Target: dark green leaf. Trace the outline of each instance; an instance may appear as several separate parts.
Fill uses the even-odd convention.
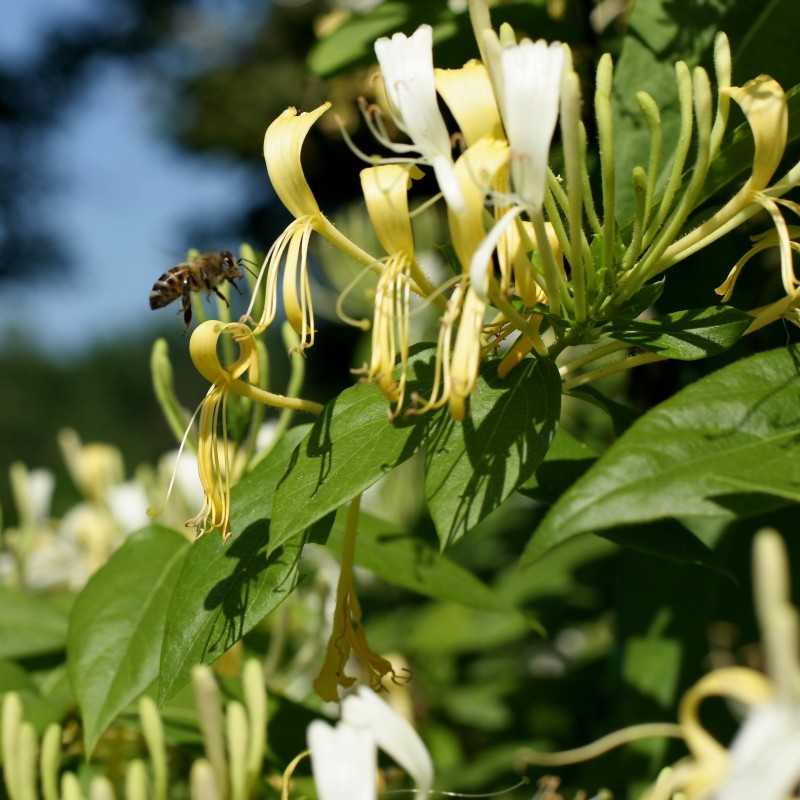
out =
[[[536,470],[533,476],[519,487],[519,491],[532,499],[551,506],[562,493],[568,489],[595,461],[598,454],[590,447],[567,432],[563,427],[558,427],[552,443],[543,461]]]
[[[425,430],[432,418],[428,415],[389,421],[389,402],[374,384],[355,386],[344,391],[326,407],[292,457],[288,471],[278,487],[275,495],[270,548],[279,547],[368,488],[387,472],[413,455],[424,441]],[[424,397],[431,382],[433,349],[425,348],[419,350],[410,361],[408,395],[416,390]]]
[[[664,279],[656,282],[648,284],[642,287],[625,303],[615,310],[614,315],[614,319],[633,319],[639,316],[643,312],[650,308],[659,298],[663,292],[665,284]]]
[[[585,385],[568,391],[570,396],[591,404],[601,409],[609,415],[616,435],[621,436],[640,416],[631,408],[613,400],[590,385]]]
[[[694,360],[719,354],[734,345],[752,322],[752,316],[729,306],[715,306],[710,308],[680,311],[652,320],[622,320],[607,326],[605,333],[612,338],[670,358],[682,360]]]
[[[122,710],[139,696],[157,678],[163,633],[168,607],[178,571],[190,546],[185,537],[169,529],[153,526],[131,535],[114,555],[89,581],[77,599],[70,619],[67,649],[67,665],[71,684],[82,713],[86,751],[91,753],[103,732]]]
[[[269,541],[269,521],[254,522],[241,534],[224,544],[218,535],[208,535],[195,542],[187,556],[171,599],[162,652],[159,691],[159,702],[164,702],[189,681],[192,667],[199,663],[212,663],[231,647],[278,605],[286,599],[296,586],[298,575],[298,563],[302,542],[296,542],[277,549],[267,556]]]
[[[717,517],[735,518],[763,511],[758,505],[741,501],[743,495],[731,484],[753,486],[753,492],[762,493],[767,485],[773,494],[772,505],[789,502],[781,497],[796,491],[800,483],[800,351],[795,348],[771,351],[736,362],[686,388],[642,417],[556,503],[531,539],[522,560],[526,565],[559,543],[582,533],[604,531],[620,526],[668,518]]]
[[[729,572],[724,568],[715,553],[705,544],[676,520],[665,519],[641,525],[619,527],[604,531],[600,535],[618,545],[669,560],[677,563],[697,565],[716,570],[731,577]]]
[[[0,587],[0,658],[23,658],[63,650],[66,643],[68,623],[68,613],[66,608],[54,602],[46,596],[37,596],[24,592]]]
[[[521,613],[471,573],[416,537],[381,519],[362,513],[359,518],[355,560],[358,565],[368,569],[389,583],[435,598],[487,611],[500,611],[516,615]],[[338,517],[326,545],[335,553],[341,555],[347,513],[341,513]]]
[[[532,476],[545,455],[555,432],[560,414],[561,380],[554,362],[542,359],[527,359],[503,380],[497,376],[498,360],[486,361],[481,367],[468,416],[460,423],[442,414],[430,434],[426,460],[425,492],[429,510],[436,526],[442,548],[449,546],[500,505],[519,485]]]
[[[308,433],[311,427],[309,423],[289,429],[275,446],[268,456],[257,465],[254,470],[235,486],[232,492],[231,527],[234,535],[241,533],[254,522],[271,518],[274,495],[278,484],[286,469],[293,451],[298,444]]]

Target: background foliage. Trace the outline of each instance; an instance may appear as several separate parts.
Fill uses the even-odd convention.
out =
[[[308,641],[325,642],[315,623],[326,600],[325,570],[341,551],[344,522],[334,511],[397,465],[360,525],[356,563],[370,571],[359,584],[370,640],[377,652],[400,652],[413,673],[411,692],[419,726],[437,765],[437,786],[478,792],[513,784],[520,748],[555,749],[574,747],[629,723],[674,719],[677,699],[706,669],[724,663],[759,664],[758,636],[751,609],[750,548],[753,532],[768,524],[785,532],[792,560],[796,564],[798,382],[796,332],[776,325],[707,358],[656,363],[601,385],[604,396],[560,398],[555,374],[515,372],[500,391],[486,366],[471,424],[457,429],[442,416],[387,429],[385,401],[373,387],[346,388],[363,342],[328,321],[308,362],[304,396],[334,401],[314,426],[298,426],[235,488],[232,543],[210,535],[189,546],[178,533],[154,526],[130,536],[82,591],[3,589],[0,625],[0,691],[18,690],[38,731],[55,719],[74,726],[69,765],[89,753],[116,769],[129,753],[114,740],[131,721],[131,705],[144,690],[159,700],[175,752],[197,749],[185,688],[193,662],[212,662],[234,647],[218,669],[236,672],[244,652],[262,657],[286,737],[273,739],[268,769],[276,775],[301,748],[303,723],[322,705],[307,691],[322,650],[308,654]],[[61,82],[68,89],[94,57],[135,58],[159,73],[172,100],[163,128],[177,145],[242,161],[263,181],[258,147],[266,124],[289,104],[311,107],[330,93],[346,103],[360,94],[375,37],[429,22],[435,26],[437,64],[456,66],[475,55],[465,18],[443,3],[386,3],[353,18],[317,43],[313,31],[323,6],[274,7],[264,30],[221,62],[182,65],[173,20],[182,5],[130,5],[131,29],[101,36],[103,22],[52,40],[26,85],[70,62]],[[646,88],[661,104],[665,140],[678,125],[672,67],[676,58],[710,67],[712,36],[724,29],[732,42],[735,81],[769,72],[788,90],[800,83],[794,40],[800,12],[793,0],[760,5],[740,0],[639,0],[603,32],[590,28],[590,3],[569,2],[555,19],[545,2],[502,3],[492,19],[510,21],[519,32],[569,42],[588,81],[601,52],[614,52],[619,175],[643,160],[644,132],[630,108],[636,90]],[[147,365],[149,344],[118,340],[75,363],[54,365],[11,340],[3,354],[2,471],[14,460],[57,467],[56,430],[67,423],[84,437],[118,444],[130,469],[170,446],[151,395]],[[713,291],[748,245],[746,229],[689,259],[669,276],[654,309],[662,315],[713,305]],[[610,786],[619,797],[631,796],[682,748],[653,740],[560,772],[568,791]],[[322,130],[308,142],[306,172],[323,208],[344,211],[357,195],[357,169],[338,137]],[[57,118],[58,103],[45,115],[41,95],[6,88],[3,123],[24,164],[30,157],[30,126],[43,133]],[[42,233],[33,213],[9,211],[20,168],[9,166],[3,193],[5,243],[35,271]],[[777,271],[767,256],[744,273],[737,289],[755,307],[780,291]],[[252,207],[241,220],[241,233],[265,249],[286,220],[275,207]],[[502,485],[481,483],[498,464],[485,467],[484,414],[505,435]],[[180,399],[191,407],[203,393],[174,334],[172,345]],[[708,726],[726,741],[735,725],[722,703],[709,709]],[[720,163],[718,190],[747,172],[749,161]],[[454,508],[452,486],[474,479],[474,507]],[[58,478],[56,517],[76,501],[62,471]],[[6,528],[18,521],[7,486],[0,495]],[[799,159],[794,104],[787,164]],[[272,359],[278,386],[285,368],[278,344]],[[536,444],[553,431],[560,414],[560,427],[550,451]],[[323,491],[314,492],[322,462],[330,471]],[[625,217],[632,198],[618,195],[618,212]],[[368,441],[355,463],[348,448]],[[423,350],[415,355],[422,380],[426,366]],[[710,207],[725,200],[719,191],[706,199]],[[17,79],[6,70],[2,87]]]

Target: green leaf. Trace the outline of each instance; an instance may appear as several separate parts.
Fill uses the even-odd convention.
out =
[[[139,696],[157,677],[167,610],[178,571],[190,546],[185,537],[169,529],[153,526],[131,535],[114,555],[89,581],[77,599],[70,620],[67,647],[67,664],[70,681],[82,713],[86,752],[91,753],[103,732],[122,710]]]
[[[218,535],[208,535],[194,543],[185,560],[170,602],[168,618],[165,630],[160,669],[159,702],[163,703],[188,682],[193,666],[200,663],[212,663],[231,647],[290,595],[298,580],[298,563],[302,542],[295,542],[280,548],[267,555],[270,533],[268,521],[257,521],[242,533],[225,544]]]
[[[732,574],[722,564],[718,556],[703,542],[676,520],[664,519],[642,525],[618,527],[603,531],[599,535],[620,546],[641,552],[681,564],[690,564],[716,570],[732,579]]]
[[[764,510],[736,491],[731,481],[752,485],[759,494],[769,485],[774,505],[788,502],[783,496],[800,487],[800,383],[797,378],[800,350],[796,347],[775,350],[735,362],[683,390],[638,420],[551,509],[526,547],[522,562],[525,566],[560,543],[576,535],[661,519],[705,517],[737,518]]]
[[[675,312],[653,320],[622,320],[607,326],[605,333],[612,338],[673,359],[694,360],[720,354],[735,344],[752,322],[752,316],[729,306],[715,306],[708,308]]]
[[[346,22],[318,43],[312,50],[307,60],[307,65],[311,73],[323,77],[331,77],[348,69],[375,61],[374,46],[376,39],[402,31],[410,35],[423,21],[434,25],[434,43],[453,35],[455,27],[452,14],[445,8],[435,8],[435,4],[424,4],[428,7],[415,7],[413,3],[397,2],[384,2],[367,13],[354,15]],[[437,23],[436,16],[440,18]]]
[[[469,571],[440,553],[434,548],[391,523],[361,512],[359,519],[355,558],[357,564],[369,570],[387,582],[436,599],[458,603],[468,607],[489,611],[502,611],[513,616],[521,613]],[[347,513],[344,509],[338,516],[326,546],[341,556]]]
[[[603,410],[610,418],[616,436],[621,436],[640,416],[632,409],[611,399],[591,385],[585,385],[569,390],[570,396],[591,404]]]
[[[653,305],[659,298],[662,294],[665,286],[665,279],[656,282],[647,284],[637,290],[631,298],[614,311],[614,318],[634,319]]]
[[[275,493],[270,549],[282,545],[371,486],[387,472],[413,455],[424,441],[425,430],[432,420],[430,415],[418,416],[390,421],[388,415],[389,403],[376,385],[363,383],[346,390],[328,404],[294,454],[288,470]],[[433,349],[426,347],[417,351],[409,362],[408,396],[416,391],[424,396],[431,382]]]
[[[568,489],[594,462],[598,455],[594,450],[566,431],[563,427],[558,427],[552,443],[544,459],[533,475],[519,487],[519,491],[526,496],[546,505],[552,505],[562,493]]]
[[[272,515],[273,500],[278,483],[285,472],[292,452],[312,427],[311,422],[288,429],[266,458],[256,466],[254,470],[235,486],[232,492],[231,509],[231,525],[234,536],[242,532],[253,523],[260,520],[269,519]]]
[[[256,469],[233,489],[231,515],[232,536],[225,544],[218,535],[210,534],[195,542],[185,560],[171,599],[161,658],[159,702],[163,703],[188,682],[193,666],[199,663],[212,663],[289,596],[298,581],[298,561],[303,540],[280,547],[273,547],[269,518],[273,496],[296,442],[306,433],[308,425],[290,430]]]
[[[527,359],[503,380],[497,376],[498,360],[490,360],[481,365],[469,415],[460,423],[443,414],[430,434],[426,462],[425,491],[429,510],[436,526],[442,549],[452,544],[496,508],[527,479],[531,477],[548,450],[557,426],[560,414],[561,382],[558,370],[553,362],[543,359]]]
[[[68,624],[68,609],[44,596],[37,596],[0,586],[0,606],[3,610],[0,614],[0,658],[26,658],[63,650],[66,643]]]

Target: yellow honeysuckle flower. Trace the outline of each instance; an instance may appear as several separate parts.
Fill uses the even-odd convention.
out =
[[[339,700],[338,687],[347,689],[357,680],[344,672],[352,651],[367,673],[371,689],[381,692],[383,679],[388,676],[395,682],[401,680],[388,660],[374,652],[368,644],[362,618],[362,612],[354,584],[354,560],[358,519],[360,508],[360,495],[350,503],[341,560],[341,568],[337,589],[332,631],[329,638],[323,665],[314,683],[314,690],[324,701],[335,702]]]
[[[308,246],[312,232],[317,232],[338,248],[377,273],[381,271],[381,264],[345,237],[322,213],[304,176],[300,157],[303,143],[312,126],[330,107],[330,103],[324,103],[312,112],[298,114],[295,108],[286,109],[268,128],[264,140],[264,156],[269,177],[276,193],[285,206],[295,218],[270,249],[258,277],[255,290],[246,317],[252,313],[257,293],[263,281],[265,298],[263,311],[259,320],[255,321],[254,334],[261,334],[273,321],[277,308],[277,284],[281,265],[285,264],[283,279],[283,298],[287,318],[301,339],[299,347],[302,351],[314,342],[314,320],[307,266]]]
[[[384,164],[362,170],[361,181],[368,212],[376,235],[389,256],[379,280],[375,296],[371,360],[367,373],[367,380],[374,380],[389,400],[396,404],[397,413],[403,406],[410,339],[409,325],[410,315],[411,274],[415,271],[418,277],[422,274],[414,257],[414,241],[408,204],[408,191],[413,177],[421,177],[422,173],[414,166],[396,164]],[[394,379],[395,358],[398,354],[400,362],[400,378]]]
[[[455,165],[455,175],[465,202],[465,211],[461,214],[452,213],[448,208],[448,222],[452,243],[463,269],[467,270],[477,249],[485,237],[486,227],[486,215],[485,208],[486,198],[497,185],[503,170],[508,165],[510,154],[506,141],[486,136],[471,146],[460,156]]]
[[[226,425],[226,403],[228,391],[233,391],[252,400],[273,406],[317,413],[322,410],[322,406],[314,402],[274,394],[258,387],[259,375],[258,357],[253,331],[243,323],[224,323],[210,320],[199,325],[193,333],[190,342],[190,355],[197,370],[212,384],[200,408],[197,463],[199,475],[204,493],[204,505],[196,516],[186,523],[188,527],[197,527],[199,536],[216,527],[226,539],[230,534],[230,492],[233,475],[232,455],[228,447]],[[231,335],[239,348],[239,356],[230,366],[224,367],[218,357],[218,341],[222,334]],[[242,379],[247,373],[247,381]]]
[[[728,95],[739,105],[746,117],[752,131],[754,142],[753,172],[748,182],[750,191],[757,191],[767,187],[784,154],[788,132],[788,107],[785,94],[780,84],[768,75],[761,75],[739,87],[722,88],[720,91]]]
[[[464,300],[450,366],[450,391],[448,397],[448,405],[451,416],[456,420],[463,420],[466,415],[466,400],[475,388],[482,349],[482,340],[481,336],[484,324],[484,319],[487,303],[469,286]]]
[[[724,87],[719,90],[729,96],[740,106],[750,127],[754,142],[753,170],[750,177],[734,197],[710,218],[688,234],[667,247],[660,260],[661,270],[682,259],[720,237],[742,222],[762,206],[771,214],[779,232],[785,225],[773,198],[765,191],[779,164],[786,147],[788,128],[788,107],[785,93],[779,83],[767,75],[762,75],[738,87]],[[782,236],[781,251],[782,263],[789,256],[787,238]]]
[[[459,69],[435,69],[436,88],[453,115],[468,147],[476,143],[486,135],[494,139],[504,139],[505,137],[489,75],[484,64],[476,60],[472,60]]]

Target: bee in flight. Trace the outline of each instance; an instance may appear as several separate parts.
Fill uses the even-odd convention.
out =
[[[212,291],[228,305],[228,301],[217,287],[224,281],[228,281],[238,293],[243,294],[235,282],[243,277],[240,263],[229,250],[216,253],[205,253],[198,256],[191,262],[179,264],[164,272],[154,284],[149,297],[151,310],[167,306],[175,300],[181,297],[183,317],[185,326],[184,336],[192,321],[191,292],[205,291],[209,297]]]

